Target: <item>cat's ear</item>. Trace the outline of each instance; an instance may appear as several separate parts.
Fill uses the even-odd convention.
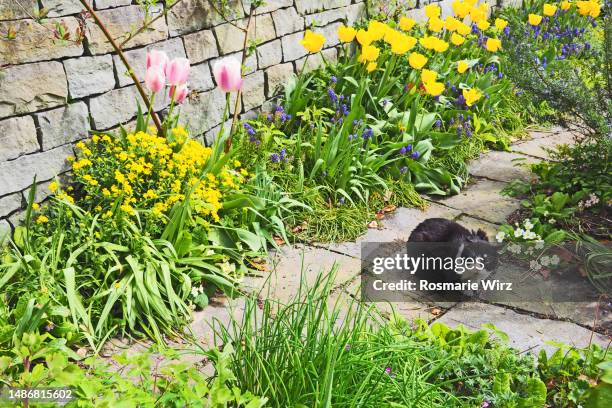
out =
[[[488,237],[486,233],[481,229],[478,229],[476,234],[480,239],[488,241]]]

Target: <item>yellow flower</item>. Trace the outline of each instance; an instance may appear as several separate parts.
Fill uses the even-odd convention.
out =
[[[415,25],[416,24],[415,20],[412,19],[408,17],[401,17],[399,21],[399,28],[404,31],[408,31],[412,29]]]
[[[234,167],[241,167],[242,165],[240,161],[236,160],[234,160]]]
[[[462,92],[464,98],[465,98],[467,106],[471,106],[477,102],[482,96],[482,94],[479,90],[475,88],[472,88],[468,90],[464,89]]]
[[[37,203],[33,203],[32,205],[32,209],[34,210],[38,210],[40,207],[41,206]]]
[[[356,31],[353,27],[342,25],[338,28],[338,32],[337,30],[339,40],[344,43],[352,42],[354,39],[356,35]]]
[[[597,1],[592,0],[590,1],[576,1],[576,5],[578,9],[578,13],[583,16],[589,16],[595,18],[600,15],[601,7]]]
[[[428,28],[433,32],[437,32],[441,31],[444,27],[444,22],[440,19],[437,17],[433,18],[431,18],[428,23]]]
[[[399,33],[392,36],[391,41],[391,50],[394,54],[403,55],[415,46],[417,41],[414,37]]]
[[[462,36],[456,33],[453,33],[450,39],[452,44],[456,46],[458,46],[464,43],[465,42],[465,38]]]
[[[467,16],[470,12],[471,6],[465,2],[463,1],[455,0],[457,1],[453,1],[452,6],[453,11],[458,18],[462,19]]]
[[[371,72],[375,70],[377,67],[377,63],[375,62],[369,62],[366,68],[367,72]]]
[[[366,46],[364,46],[361,50],[361,54],[358,59],[359,61],[364,63],[367,62],[371,62],[375,61],[378,57],[380,53],[380,49],[374,46],[370,45]]]
[[[539,25],[542,19],[542,16],[534,14],[529,14],[528,17],[528,21],[530,25],[535,26]]]
[[[358,42],[363,46],[367,46],[371,44],[374,40],[372,34],[368,31],[361,29],[357,31],[356,36]]]
[[[470,11],[470,18],[473,22],[477,24],[484,20],[488,19],[487,18],[486,10],[484,10],[481,8],[472,8]],[[485,4],[487,3],[482,3]]]
[[[39,215],[36,220],[36,223],[41,224],[46,223],[50,220],[49,219],[47,216],[43,215]]]
[[[421,78],[423,83],[432,83],[436,81],[437,77],[437,72],[432,70],[427,69],[423,69],[421,73]]]
[[[560,4],[560,8],[564,11],[565,11],[569,10],[571,6],[571,2],[569,1],[562,1]]]
[[[313,53],[319,52],[322,48],[325,42],[325,37],[321,34],[312,32],[311,30],[306,30],[303,40],[300,41],[302,45],[308,52]]]
[[[500,18],[496,18],[495,23],[495,27],[500,30],[501,30],[505,29],[508,24],[509,23],[505,20]]]
[[[553,16],[557,10],[557,5],[545,3],[543,6],[543,14],[546,16]]]
[[[487,30],[490,26],[490,23],[485,19],[486,20],[482,20],[477,23],[477,27],[481,30],[483,31]]]
[[[434,81],[435,82],[424,83],[424,85],[426,92],[430,95],[434,97],[439,96],[444,91],[445,87],[445,86],[442,82],[438,82]]]
[[[368,25],[368,31],[371,35],[374,41],[376,41],[382,39],[385,35],[389,29],[389,27],[385,24],[379,21],[375,20],[371,20]]]
[[[462,22],[459,23],[457,27],[457,33],[458,33],[463,36],[468,36],[466,35],[470,34],[471,30],[470,26]]]
[[[408,59],[409,63],[410,66],[414,69],[420,70],[424,67],[428,60],[428,58],[423,55],[419,53],[415,52],[411,53]]]
[[[469,64],[465,61],[461,60],[463,61],[459,61],[457,65],[457,71],[461,74],[462,74],[469,69]]]
[[[459,26],[461,22],[455,18],[451,16],[447,16],[445,22],[445,27],[448,31],[452,32],[456,31]]]
[[[499,39],[489,38],[488,39],[486,43],[486,49],[491,52],[497,52],[501,47],[501,42]]]
[[[434,4],[430,4],[424,7],[425,14],[428,18],[432,19],[433,18],[439,18],[439,17],[441,13],[441,9],[438,5]]]
[[[441,53],[446,51],[448,49],[449,45],[446,41],[439,39],[436,43],[434,48],[436,52],[437,52]]]

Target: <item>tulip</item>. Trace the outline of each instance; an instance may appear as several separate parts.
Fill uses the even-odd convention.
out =
[[[213,74],[218,87],[224,92],[236,92],[241,89],[243,81],[241,74],[241,65],[239,61],[232,57],[228,57],[216,62],[213,68]]]
[[[186,84],[188,78],[190,66],[189,60],[185,58],[175,58],[166,65],[165,73],[167,77],[168,83],[173,86]]]
[[[162,90],[165,84],[166,77],[164,71],[162,67],[154,65],[147,69],[145,76],[145,83],[147,87],[151,92],[156,93]]]
[[[151,51],[147,53],[146,62],[146,68],[148,69],[152,67],[152,66],[156,66],[161,67],[162,70],[165,70],[168,62],[168,57],[166,53],[162,51],[155,50],[151,50]]]
[[[188,89],[187,85],[184,84],[176,86],[172,86],[169,91],[169,97],[174,99],[175,102],[180,104],[183,103],[188,93]]]

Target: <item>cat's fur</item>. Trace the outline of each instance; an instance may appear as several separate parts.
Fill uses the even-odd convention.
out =
[[[487,235],[483,230],[471,231],[456,222],[441,218],[430,218],[419,224],[411,233],[408,242],[421,242],[444,243],[432,245],[425,255],[432,257],[452,258],[461,257],[483,257],[486,270],[490,272],[497,266],[497,254],[493,245],[489,243]],[[433,282],[458,282],[470,278],[471,273],[465,272],[460,275],[451,271],[431,269],[419,271],[417,277]]]

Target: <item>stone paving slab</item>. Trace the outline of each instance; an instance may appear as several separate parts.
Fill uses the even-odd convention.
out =
[[[564,131],[566,132],[556,133],[546,137],[541,137],[518,143],[512,146],[511,151],[516,152],[542,159],[550,159],[550,155],[547,151],[547,149],[553,149],[555,146],[565,144],[574,144],[575,135],[568,131]]]
[[[495,151],[491,151],[484,154],[477,159],[469,163],[469,172],[472,176],[485,178],[498,181],[509,182],[513,180],[518,179],[526,181],[532,178],[531,172],[527,166],[539,161],[534,158],[513,152]]]
[[[484,179],[480,179],[468,186],[461,192],[454,196],[436,200],[437,202],[449,207],[459,210],[464,213],[495,224],[503,224],[508,216],[518,208],[520,204],[520,200],[500,194],[506,183]]]
[[[522,352],[529,350],[536,355],[542,348],[550,355],[556,348],[552,345],[544,344],[549,341],[562,342],[577,347],[587,347],[592,337],[592,341],[604,347],[609,343],[610,339],[606,337],[588,330],[573,323],[537,318],[525,314],[521,314],[509,309],[484,303],[461,303],[437,320],[452,327],[461,324],[472,330],[480,329],[483,324],[492,323],[498,328],[508,334],[510,345]]]
[[[371,228],[354,242],[322,244],[314,244],[333,251],[361,259],[361,244],[365,242],[391,242],[397,240],[406,241],[413,229],[425,219],[437,217],[453,219],[460,215],[460,211],[440,205],[432,202],[424,211],[416,208],[406,208],[400,207],[394,213],[390,213],[381,221],[382,229]]]
[[[470,230],[476,231],[481,228],[487,235],[490,242],[495,242],[495,236],[498,230],[498,226],[492,223],[474,218],[468,215],[463,214],[455,220],[466,228]]]

